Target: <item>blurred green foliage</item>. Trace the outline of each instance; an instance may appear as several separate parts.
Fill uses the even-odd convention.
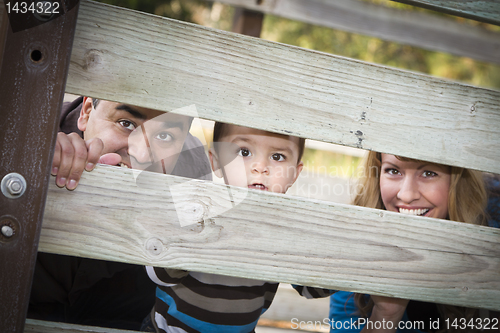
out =
[[[419,48],[386,41],[380,39],[332,29],[281,18],[276,16],[266,15],[261,37],[265,39],[306,48],[366,61],[428,74],[453,80],[460,81],[477,86],[500,89],[500,66],[493,64],[476,61],[470,58],[460,57],[440,52],[424,50]]]
[[[358,167],[363,158],[329,151],[307,148],[304,152],[302,159],[305,169],[315,173],[328,175],[329,176],[348,178],[354,178],[358,177]]]
[[[97,0],[100,2],[122,7],[167,17],[188,22],[195,22],[194,15],[198,5],[206,5],[206,1],[198,0]]]

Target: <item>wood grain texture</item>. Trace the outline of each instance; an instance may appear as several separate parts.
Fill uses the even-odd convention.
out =
[[[500,25],[500,2],[497,0],[391,0],[399,2],[430,9],[454,15],[459,16],[497,25]]]
[[[308,23],[375,37],[404,44],[431,50],[440,51],[484,61],[500,64],[500,33],[489,31],[481,27],[462,24],[450,18],[419,12],[412,12],[378,5],[364,1],[354,0],[268,0],[259,4],[254,0],[222,0],[220,2]]]
[[[85,173],[77,189],[71,193],[53,186],[49,189],[39,249],[46,252],[236,276],[392,296],[441,303],[500,309],[500,230],[429,218],[405,216],[397,213],[249,190],[160,174],[142,173],[136,182],[130,170],[101,166],[89,173]]]
[[[500,173],[500,155],[494,153],[500,150],[500,92],[460,84],[413,73],[226,32],[220,31],[87,1],[82,1],[67,86],[67,92],[168,111],[194,104],[200,117],[333,143],[443,163]]]

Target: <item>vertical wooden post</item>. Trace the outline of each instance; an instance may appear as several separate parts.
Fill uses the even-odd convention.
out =
[[[51,0],[52,7],[40,15],[30,12],[23,14],[13,11],[7,16],[8,9],[6,0],[0,2],[2,16],[0,34],[0,141],[0,179],[2,183],[0,199],[0,326],[2,333],[23,332],[35,263],[47,191],[54,146],[57,134],[59,114],[62,106],[65,87],[78,11],[78,0]],[[15,2],[9,1],[11,7]]]
[[[242,8],[236,6],[233,19],[233,26],[232,31],[238,33],[250,36],[256,37],[260,37],[264,15],[263,13]]]

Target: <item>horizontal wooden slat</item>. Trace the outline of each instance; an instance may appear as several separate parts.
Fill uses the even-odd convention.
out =
[[[264,1],[259,4],[254,0],[222,0],[221,2],[308,23],[375,37],[432,50],[441,51],[461,56],[471,57],[475,59],[500,64],[500,33],[489,31],[481,27],[462,24],[446,17],[441,17],[420,12],[414,12],[387,7],[359,0],[334,0],[330,1],[314,0],[284,0]]]
[[[167,111],[194,104],[200,117],[350,146],[443,163],[500,173],[500,155],[494,153],[500,150],[500,92],[460,84],[417,74],[216,30],[87,1],[82,1],[67,86],[67,92],[123,102]]]
[[[500,25],[500,4],[498,0],[466,0],[468,1],[460,0],[392,0],[399,2],[430,9],[437,11],[480,21],[493,24]]]
[[[104,328],[97,327],[91,326],[86,326],[63,323],[43,321],[39,320],[27,319],[25,326],[24,333],[133,333],[137,331]]]
[[[249,190],[160,174],[142,173],[136,185],[132,171],[108,166],[85,173],[77,189],[71,193],[53,186],[49,189],[39,249],[47,252],[158,266],[353,291],[381,294],[426,301],[500,309],[500,230],[429,218],[405,216],[397,213]]]

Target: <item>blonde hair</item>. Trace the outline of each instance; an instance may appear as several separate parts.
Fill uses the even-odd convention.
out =
[[[487,195],[482,174],[481,172],[459,167],[451,166],[451,179],[448,197],[448,220],[480,225],[486,225],[486,214],[485,210],[487,203]],[[354,205],[380,209],[385,209],[380,193],[381,153],[373,152],[369,152],[362,166],[360,179],[356,187],[355,196],[353,202]],[[474,309],[438,304],[438,311],[446,318],[473,318],[477,311]],[[355,302],[362,316],[367,317],[374,305],[371,299],[367,300],[363,294],[354,294]],[[397,158],[403,161],[419,161],[417,160],[397,156]]]

